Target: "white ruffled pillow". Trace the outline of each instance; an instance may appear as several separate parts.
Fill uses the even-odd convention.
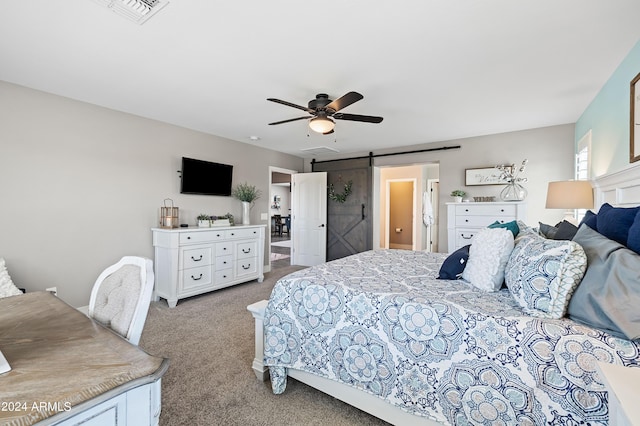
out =
[[[18,295],[24,294],[14,285],[9,275],[6,267],[4,258],[0,258],[0,298]]]
[[[513,233],[505,228],[484,228],[472,238],[467,265],[462,274],[462,278],[481,290],[490,292],[499,290],[504,282],[505,269],[511,253],[514,247],[514,240]]]

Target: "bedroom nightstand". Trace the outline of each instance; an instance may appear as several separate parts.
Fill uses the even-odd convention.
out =
[[[640,406],[637,401],[640,401],[640,388],[638,384],[640,381],[640,368],[622,366],[598,362],[596,365],[601,378],[604,382],[609,395],[609,426],[640,426]]]

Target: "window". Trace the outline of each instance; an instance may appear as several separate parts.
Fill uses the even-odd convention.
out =
[[[591,148],[591,137],[592,133],[590,129],[578,142],[576,147],[575,168],[575,180],[590,180],[591,168],[590,156]],[[577,209],[577,219],[579,223],[586,213],[586,209]]]

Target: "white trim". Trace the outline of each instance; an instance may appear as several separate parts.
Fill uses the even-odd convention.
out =
[[[602,204],[606,203],[620,207],[640,205],[640,164],[634,164],[621,170],[599,176],[594,181],[595,193],[594,206],[597,211]]]

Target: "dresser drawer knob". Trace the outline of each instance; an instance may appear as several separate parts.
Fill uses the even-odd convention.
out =
[[[499,210],[502,212],[504,212],[504,209]]]
[[[195,281],[202,279],[203,275],[204,274],[200,274],[197,278],[192,275],[191,274],[191,278]]]
[[[465,234],[461,234],[461,238],[466,239],[466,240],[470,239],[475,235],[473,234],[468,235],[470,236],[465,236]]]
[[[244,264],[242,265],[241,265],[243,269],[247,270],[250,269],[251,265],[252,264],[250,264],[246,266]]]
[[[197,259],[193,256],[191,256],[192,261],[193,261],[197,262],[202,260],[203,259],[203,255],[199,255],[201,256]]]
[[[247,254],[251,252],[251,248],[247,248],[249,249],[242,249],[242,252],[245,254]]]

